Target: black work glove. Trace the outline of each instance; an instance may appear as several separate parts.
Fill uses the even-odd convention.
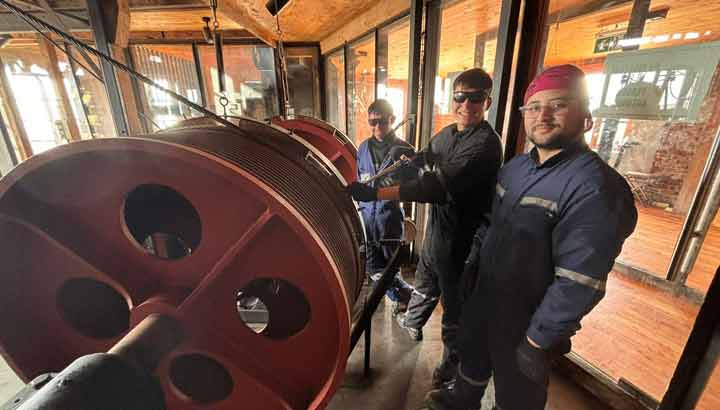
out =
[[[400,160],[402,156],[409,158],[413,158],[415,155],[415,150],[411,147],[402,146],[398,145],[391,148],[389,152],[389,156],[394,161]]]
[[[553,357],[562,356],[568,353],[572,350],[572,345],[571,340],[568,338],[559,342],[554,345],[548,350],[549,354]]]
[[[355,181],[350,184],[346,189],[349,194],[357,201],[364,202],[371,202],[377,200],[377,188],[372,186]]]
[[[522,341],[516,350],[516,359],[518,368],[522,374],[535,383],[541,386],[547,386],[549,381],[550,367],[548,352],[542,349],[532,346],[525,336]]]

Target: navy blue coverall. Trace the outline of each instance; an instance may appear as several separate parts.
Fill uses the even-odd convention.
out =
[[[562,354],[570,349],[569,339],[580,329],[580,321],[604,297],[607,278],[626,238],[633,232],[637,221],[637,212],[629,186],[623,178],[582,142],[539,164],[536,151],[515,158],[502,168],[499,174],[489,228],[482,243],[477,287],[464,307],[459,345],[461,361],[457,375],[473,386],[480,386],[494,376],[497,405],[503,410],[543,410],[546,401],[547,381],[537,383],[519,369],[525,365],[518,354],[518,347],[529,337],[545,351],[559,350]],[[529,366],[549,366],[546,360]],[[549,374],[549,368],[535,369]]]
[[[399,201],[393,200],[380,200],[372,202],[359,202],[367,238],[366,261],[366,271],[373,280],[379,280],[378,276],[384,269],[392,255],[398,247],[403,233],[404,213]],[[372,139],[367,139],[359,146],[357,159],[358,171],[358,181],[365,181],[392,163],[393,159],[388,155],[380,161],[380,166],[376,167],[369,145]],[[408,302],[412,288],[402,280],[398,270],[392,285],[386,294],[390,300]],[[412,170],[402,169],[376,180],[370,184],[378,187],[392,185],[403,179],[412,177],[416,174]],[[412,149],[411,145],[396,137],[394,133],[384,137],[390,144],[390,149],[395,146],[399,146]]]

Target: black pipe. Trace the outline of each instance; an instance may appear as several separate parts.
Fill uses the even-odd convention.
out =
[[[391,286],[396,273],[402,259],[400,256],[406,247],[401,245],[396,249],[382,273],[380,278],[368,299],[359,319],[351,331],[350,352],[353,351],[363,332],[370,328],[372,317],[376,310],[379,304],[389,287]]]

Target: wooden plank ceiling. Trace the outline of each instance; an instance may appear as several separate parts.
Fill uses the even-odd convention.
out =
[[[279,20],[283,41],[321,41],[379,0],[291,0],[279,13]],[[205,16],[211,16],[209,0],[128,0],[131,12],[131,32],[176,32],[201,31],[205,24],[201,18]],[[221,30],[235,30],[244,29],[267,41],[277,39],[277,19],[268,12],[265,6],[267,0],[219,0],[218,14]],[[74,11],[86,9],[85,0],[48,0],[53,9],[63,11]],[[15,0],[16,4],[28,10],[32,8],[26,6],[33,0]],[[7,13],[4,9],[0,13]]]
[[[377,0],[292,0],[279,12],[279,20],[283,41],[319,41],[326,37],[376,2]],[[173,31],[201,30],[204,25],[201,19],[204,16],[210,16],[209,6],[200,0],[131,0],[132,21],[132,31],[150,31],[154,30]],[[243,24],[242,17],[236,17],[243,13],[276,37],[277,21],[265,8],[266,0],[219,0],[219,19],[221,27],[233,29],[244,28],[251,29]]]

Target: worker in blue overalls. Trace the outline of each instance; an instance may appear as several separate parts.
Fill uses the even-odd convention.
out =
[[[395,200],[385,200],[359,203],[367,237],[366,260],[366,271],[373,281],[377,281],[392,255],[398,247],[403,233],[404,213],[399,201]],[[402,147],[404,152],[414,150],[411,145],[397,137],[392,129],[395,118],[392,106],[387,100],[378,99],[368,107],[368,124],[372,133],[371,137],[362,142],[358,148],[357,165],[359,181],[366,181],[394,162],[392,155],[395,147]],[[393,304],[393,315],[406,309],[413,288],[403,280],[398,269],[391,286],[386,294]],[[377,187],[393,185],[413,171],[409,169],[403,169],[374,180],[371,184]]]
[[[570,339],[580,327],[580,321],[604,296],[608,276],[625,240],[635,229],[638,213],[627,181],[585,145],[584,133],[593,127],[583,72],[573,65],[552,67],[540,74],[528,87],[522,112],[526,134],[535,147],[527,154],[518,156],[506,164],[500,171],[488,229],[481,239],[482,245],[469,253],[480,255],[474,292],[464,306],[459,339],[460,362],[453,387],[431,391],[427,398],[428,408],[435,410],[473,410],[478,409],[491,374],[494,380],[496,408],[504,410],[541,410],[545,408],[550,369],[549,358],[555,354],[564,354],[570,351]]]

